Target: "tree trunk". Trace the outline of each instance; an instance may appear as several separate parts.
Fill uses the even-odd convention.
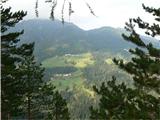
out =
[[[8,113],[7,116],[7,120],[8,120],[12,119],[10,117],[10,113]]]
[[[29,95],[28,100],[28,120],[31,120],[31,100]]]

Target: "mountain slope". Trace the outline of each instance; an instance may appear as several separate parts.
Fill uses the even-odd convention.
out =
[[[60,22],[62,21],[54,20],[56,21],[46,20],[38,20],[35,19],[31,20],[23,21],[17,25],[15,29],[18,30],[24,29],[24,35],[20,37],[22,38],[23,42],[35,42],[35,52],[37,56],[41,59],[44,59],[52,56],[68,54],[76,54],[91,51],[89,52],[98,51],[106,51],[114,53],[117,52],[125,53],[124,49],[127,49],[131,47],[135,47],[130,43],[124,41],[121,35],[124,31],[123,29],[117,29],[110,27],[104,27],[87,31],[81,29],[75,25],[71,23],[65,23],[64,25]]]

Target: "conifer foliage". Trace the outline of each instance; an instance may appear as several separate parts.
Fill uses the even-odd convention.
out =
[[[70,115],[68,109],[67,104],[65,100],[65,99],[62,98],[61,94],[57,91],[55,89],[52,84],[45,84],[42,89],[41,92],[42,90],[41,95],[42,93],[40,100],[41,105],[40,106],[41,114],[43,114],[44,119],[55,120],[68,120],[70,119]]]
[[[152,41],[148,44],[144,42],[144,41],[138,33],[136,33],[135,29],[135,25],[134,23],[138,24],[139,28],[145,29],[146,31],[145,33],[152,36],[152,37],[156,36],[160,36],[160,28],[159,23],[160,13],[160,9],[150,8],[143,5],[143,8],[148,12],[153,14],[154,17],[155,15],[155,23],[153,23],[153,25],[148,24],[150,23],[145,22],[140,18],[139,17],[136,19],[130,19],[129,23],[126,23],[126,30],[131,33],[129,36],[128,36],[124,34],[122,35],[124,39],[130,42],[131,42],[137,46],[135,49],[130,49],[129,52],[134,55],[136,56],[134,57],[133,57],[131,61],[125,64],[123,61],[124,60],[118,60],[114,59],[114,62],[130,74],[133,75],[133,79],[135,83],[135,86],[141,90],[148,92],[152,90],[160,94],[160,52],[160,48],[156,48],[152,43]],[[160,44],[158,41],[157,44]]]
[[[23,99],[24,102],[23,107],[25,111],[26,115],[29,120],[35,118],[38,111],[39,106],[37,102],[39,96],[41,91],[41,89],[43,86],[44,82],[42,78],[43,78],[43,74],[44,70],[36,61],[33,55],[31,55],[27,57],[24,57],[24,60],[20,66],[21,75],[23,80],[23,88],[24,92]]]
[[[19,41],[21,40],[18,37],[23,34],[23,31],[17,32],[10,32],[9,29],[15,26],[19,22],[21,21],[26,14],[26,12],[20,11],[13,13],[11,12],[11,8],[3,8],[3,5],[1,8],[1,60],[2,58],[1,65],[1,97],[2,109],[1,107],[2,115],[2,120],[19,119],[29,119],[27,120],[36,119],[43,119],[43,118],[60,120],[61,119],[69,119],[69,114],[66,101],[60,96],[59,92],[55,92],[53,88],[47,85],[46,81],[43,80],[43,76],[44,70],[41,65],[37,63],[35,58],[33,54],[34,48],[34,43],[25,44],[25,43],[21,44]],[[40,109],[43,104],[43,110],[48,111],[44,116],[41,113]],[[44,102],[45,99],[50,100]],[[5,2],[7,1],[2,1]]]
[[[96,109],[92,107],[90,107],[91,114],[90,117],[92,119],[97,119],[95,120],[101,119],[105,120],[116,119],[122,120],[127,119],[155,119],[159,118],[159,110],[158,105],[159,107],[159,103],[158,99],[151,95],[146,94],[142,94],[138,89],[127,88],[127,86],[123,83],[118,85],[117,86],[115,77],[113,77],[112,80],[107,83],[107,85],[106,86],[103,82],[100,88],[101,89],[96,88],[95,86],[93,87],[95,92],[99,95],[101,96],[99,106],[100,107]]]
[[[2,117],[9,118],[13,113],[16,114],[15,110],[16,111],[18,111],[18,105],[22,102],[21,99],[21,98],[23,94],[22,86],[20,86],[21,82],[21,77],[19,69],[18,70],[19,65],[22,61],[23,56],[27,56],[31,54],[33,45],[31,44],[24,44],[20,46],[17,45],[18,41],[19,41],[18,37],[23,34],[23,31],[17,32],[8,33],[9,28],[14,27],[16,23],[17,23],[22,20],[26,13],[22,11],[20,11],[13,13],[11,12],[11,8],[4,9],[2,6],[1,13],[1,57],[2,61],[1,62],[1,86],[2,92],[1,90],[2,96],[1,95],[2,101]]]
[[[115,82],[115,78],[113,76],[113,80],[107,83],[107,86],[103,83],[99,91],[95,86],[94,88],[95,92],[101,96],[99,106],[100,107],[96,109],[92,107],[90,109],[91,113],[90,118],[93,119],[160,119],[160,48],[154,47],[151,40],[149,43],[144,42],[143,38],[137,33],[135,28],[137,24],[140,29],[144,29],[146,34],[152,36],[150,37],[160,36],[160,28],[159,24],[160,20],[160,8],[158,9],[147,7],[144,5],[142,5],[145,11],[151,13],[154,17],[155,22],[151,26],[149,23],[145,22],[139,17],[136,19],[130,19],[125,28],[130,34],[128,35],[122,34],[123,38],[128,41],[138,46],[134,49],[130,49],[129,52],[134,55],[130,61],[126,63],[121,60],[114,59],[113,61],[122,69],[128,73],[133,76],[134,85],[134,89],[129,88],[124,84],[117,85]]]

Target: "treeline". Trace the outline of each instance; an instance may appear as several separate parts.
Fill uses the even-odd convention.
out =
[[[67,103],[65,99],[63,99],[59,92],[54,89],[53,85],[49,84],[43,79],[44,73],[44,69],[41,65],[37,63],[33,54],[34,48],[34,43],[24,44],[18,44],[20,40],[18,38],[25,31],[15,32],[9,33],[8,30],[22,20],[26,13],[22,11],[14,12],[16,13],[11,12],[11,8],[5,8],[4,9],[2,5],[1,14],[1,56],[2,60],[1,65],[1,103],[2,101],[1,115],[2,119],[30,119],[39,119],[64,120],[70,119],[70,113],[68,111]],[[145,44],[135,29],[135,23],[140,28],[146,31],[145,33],[153,37],[160,36],[160,28],[159,24],[160,20],[160,9],[153,8],[147,7],[143,5],[143,9],[154,16],[155,23],[151,25],[140,18],[130,19],[128,23],[126,23],[126,30],[131,34],[127,35],[123,34],[123,38],[128,41],[138,46],[134,49],[130,49],[129,52],[135,56],[128,62],[123,62],[123,60],[115,59],[113,60],[115,64],[119,66],[123,70],[132,75],[134,83],[134,89],[127,87],[124,83],[116,84],[116,79],[114,76],[107,84],[103,83],[100,88],[93,86],[94,90],[100,98],[98,107],[89,107],[89,112],[90,119],[97,119],[95,120],[103,119],[107,120],[116,119],[122,120],[123,119],[151,119],[153,120],[160,119],[160,52],[160,48],[155,48],[151,43]],[[86,103],[81,99],[85,106],[90,103]],[[76,97],[78,98],[73,98],[73,100],[77,100],[80,96]],[[77,113],[81,113],[78,110]]]

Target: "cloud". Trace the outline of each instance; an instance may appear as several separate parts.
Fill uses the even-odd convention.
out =
[[[84,29],[91,29],[103,26],[123,27],[125,22],[130,18],[141,16],[146,19],[150,19],[147,14],[143,11],[142,7],[142,3],[144,3],[147,5],[151,6],[160,7],[157,5],[160,5],[160,0],[86,0],[90,5],[93,9],[95,13],[98,17],[93,17],[95,16],[91,15],[89,10],[85,4],[85,2],[81,0],[72,0],[73,8],[75,12],[71,17],[71,22],[72,22],[80,27]],[[14,11],[21,10],[27,11],[28,13],[27,17],[24,19],[31,19],[35,18],[35,11],[34,9],[36,0],[9,0],[9,1],[6,5],[6,6],[10,6],[12,7]],[[50,4],[45,3],[45,0],[39,0],[39,9],[38,7],[40,18],[44,18],[48,19],[49,17],[51,7]],[[55,10],[55,16],[59,19],[61,19],[61,11],[63,0],[58,0],[58,6]],[[69,20],[68,13],[68,6],[66,3],[65,10],[66,11],[64,16],[67,21]]]

